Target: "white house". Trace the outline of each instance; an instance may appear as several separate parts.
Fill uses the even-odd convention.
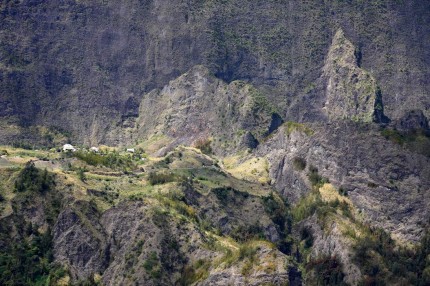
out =
[[[133,148],[128,148],[126,151],[130,153],[135,153],[135,149]]]
[[[99,152],[99,148],[97,147],[92,147],[91,146],[90,151],[97,153]]]
[[[73,145],[69,144],[65,144],[64,146],[63,144],[63,150],[64,152],[68,152],[72,151],[70,152],[75,152],[76,150]]]

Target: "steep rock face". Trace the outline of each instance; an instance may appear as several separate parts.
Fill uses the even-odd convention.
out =
[[[101,225],[103,233],[101,237],[87,225],[66,211],[60,216],[54,231],[54,248],[56,260],[69,268],[74,280],[85,279],[95,274],[101,274],[104,285],[118,285],[134,283],[141,285],[158,285],[162,283],[166,285],[174,285],[180,280],[186,265],[191,265],[197,261],[215,260],[221,260],[224,254],[210,249],[206,246],[209,238],[197,228],[188,222],[180,221],[159,210],[154,209],[151,205],[139,203],[124,203],[102,214],[101,220],[92,225]],[[243,264],[239,262],[227,267],[219,267],[211,269],[206,279],[197,285],[231,283],[241,285],[259,285],[270,282],[276,285],[282,285],[288,281],[288,271],[285,267],[284,254],[268,246],[260,246],[258,256],[260,261],[268,261],[265,267],[269,267],[269,263],[274,263],[276,268],[272,274],[265,271],[252,271],[249,276],[244,276],[242,272]],[[147,261],[153,261],[154,267],[148,270]],[[92,215],[84,219],[95,219]]]
[[[221,152],[227,152],[235,150],[239,147],[255,147],[262,138],[268,134],[271,126],[282,120],[275,112],[275,108],[260,92],[250,85],[243,82],[237,81],[228,84],[210,74],[209,70],[202,66],[196,66],[185,74],[171,82],[161,90],[155,90],[144,96],[139,111],[139,116],[136,120],[136,138],[149,138],[154,135],[166,135],[173,139],[176,143],[191,144],[198,139],[208,139],[213,138],[212,147]]]
[[[427,131],[429,130],[429,126],[428,119],[426,118],[421,110],[411,110],[411,111],[407,113],[401,118],[398,121],[395,126],[398,130],[406,132],[417,130],[422,130]]]
[[[105,269],[109,259],[106,255],[106,235],[98,220],[98,214],[94,207],[84,202],[80,202],[81,207],[72,208],[64,210],[60,215],[53,231],[54,251],[56,260],[64,265],[70,265],[70,271],[72,278],[76,280],[83,279],[90,276],[95,273],[100,273]],[[83,212],[87,209],[87,213]]]
[[[376,97],[381,95],[377,92],[378,88],[375,79],[367,72],[358,66],[355,47],[345,36],[343,30],[338,30],[333,39],[323,70],[323,78],[327,81],[326,92],[326,101],[323,108],[328,116],[330,120],[348,119],[356,121],[371,122],[374,120],[375,107],[382,111],[382,106],[376,106],[377,101],[382,101]]]
[[[1,38],[0,55],[0,104],[5,107],[0,110],[2,121],[25,126],[34,124],[59,127],[72,133],[73,139],[86,144],[106,143],[113,144],[119,142],[106,136],[108,132],[128,124],[126,119],[137,115],[139,104],[144,94],[155,88],[160,88],[195,65],[204,64],[218,77],[227,81],[244,80],[264,89],[270,97],[284,112],[281,117],[296,121],[313,121],[321,119],[308,110],[309,101],[322,97],[311,93],[320,75],[334,34],[340,26],[358,49],[360,66],[371,73],[381,88],[387,116],[393,120],[401,117],[410,110],[421,110],[429,118],[429,26],[428,1],[391,1],[373,2],[327,1],[323,2],[277,1],[167,1],[34,1],[19,1],[4,1],[0,4]],[[14,134],[12,129],[2,128],[1,132],[5,134]]]
[[[341,263],[343,272],[345,275],[344,281],[350,285],[358,285],[362,278],[361,272],[358,266],[352,262],[353,252],[351,249],[352,244],[340,230],[339,223],[333,222],[328,226],[328,230],[322,229],[315,214],[313,216],[305,220],[300,227],[306,228],[310,231],[313,238],[313,245],[311,255],[311,259],[318,259],[322,257],[336,257]]]
[[[340,123],[329,125],[314,125],[306,127],[314,132],[306,134],[303,129],[297,128],[292,132],[286,132],[286,127],[280,128],[276,135],[265,144],[260,146],[258,152],[267,154],[270,165],[270,174],[274,181],[276,188],[290,200],[295,202],[309,191],[311,187],[308,178],[310,166],[316,167],[321,176],[327,178],[338,188],[342,188],[348,191],[349,196],[356,207],[361,210],[371,224],[381,227],[402,239],[416,241],[421,237],[423,228],[426,223],[425,219],[428,215],[430,200],[429,194],[430,182],[429,158],[423,155],[412,152],[382,137],[377,128],[370,126],[365,127],[351,123]],[[295,168],[293,163],[295,158],[302,158],[307,162],[306,169],[302,170]]]

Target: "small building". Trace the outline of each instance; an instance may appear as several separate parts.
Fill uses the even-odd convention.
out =
[[[135,153],[135,149],[133,148],[128,148],[126,151],[129,153]]]
[[[76,151],[76,147],[75,149],[74,146],[70,144],[66,144],[64,145],[63,146],[63,152],[74,152]]]
[[[95,153],[98,153],[99,152],[99,148],[97,147],[91,147],[90,150],[91,151]]]

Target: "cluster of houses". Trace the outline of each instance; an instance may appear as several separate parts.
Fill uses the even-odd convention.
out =
[[[73,146],[74,145],[68,144],[64,144],[62,148],[62,151],[65,152],[74,152],[78,150],[78,149]],[[97,147],[91,147],[89,150],[95,153],[97,153],[99,152],[99,148]],[[125,150],[129,153],[135,153],[135,149],[133,148],[129,148]]]

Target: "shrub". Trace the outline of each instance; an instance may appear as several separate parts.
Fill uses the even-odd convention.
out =
[[[293,159],[293,166],[295,170],[299,171],[303,171],[306,167],[306,162],[303,158],[297,157]]]
[[[347,198],[348,194],[348,190],[343,187],[340,187],[338,190],[339,195],[344,196],[346,196]]]
[[[305,124],[294,122],[288,121],[284,123],[285,129],[284,128],[286,135],[290,136],[289,135],[294,131],[302,132],[308,136],[312,136],[314,133],[314,131],[310,128],[305,125]]]
[[[151,172],[148,177],[149,182],[151,185],[164,184],[169,182],[173,182],[177,180],[177,176],[175,174],[171,173],[152,172]]]
[[[313,186],[317,187],[317,188],[322,186],[324,183],[328,183],[329,181],[325,178],[319,175],[318,170],[319,169],[312,165],[309,168],[309,170],[308,177],[312,185]]]
[[[263,203],[266,212],[277,226],[279,232],[284,236],[290,233],[291,229],[291,216],[288,210],[288,203],[277,196],[276,197],[272,191],[268,196],[262,198]]]
[[[149,255],[145,262],[144,261],[143,266],[148,274],[149,274],[151,278],[156,279],[160,278],[161,276],[161,266],[158,257],[157,253],[154,251],[152,251]]]
[[[43,234],[34,229],[31,232],[31,236],[26,239],[18,241],[13,241],[10,245],[4,244],[0,252],[0,285],[56,285],[55,281],[66,275],[66,271],[59,266],[53,264],[52,239],[51,230],[49,229]]]
[[[202,260],[204,259],[199,259],[194,265],[186,266],[183,271],[181,279],[179,281],[179,285],[191,285],[196,282],[207,278],[209,274],[209,269],[211,265],[210,261]]]
[[[24,168],[19,174],[15,182],[15,186],[14,191],[17,192],[23,192],[27,191],[32,192],[44,193],[50,190],[50,189],[54,183],[52,175],[48,174],[47,170],[41,171],[35,167],[34,163],[30,161],[30,162],[26,164]]]
[[[310,261],[307,265],[307,270],[314,270],[314,278],[317,285],[347,285],[343,280],[345,275],[342,271],[342,267],[340,263],[336,257],[327,257],[319,259]]]
[[[33,145],[27,142],[23,141],[17,141],[12,143],[12,147],[17,148],[19,148],[27,150],[33,150]]]
[[[304,247],[307,248],[308,248],[312,247],[314,240],[313,236],[310,229],[306,227],[305,227],[303,228],[302,228],[300,233],[301,237],[301,239],[305,241],[304,243]]]
[[[77,172],[78,174],[79,179],[83,182],[87,181],[86,180],[85,170],[83,168],[79,168]]]
[[[91,152],[85,152],[79,151],[74,153],[71,155],[85,162],[90,165],[97,166],[105,166],[114,169],[119,169],[134,168],[135,166],[133,160],[131,156],[122,156],[116,152],[109,153],[104,155]]]
[[[249,241],[253,239],[263,239],[265,238],[263,229],[260,225],[256,224],[258,225],[240,225],[233,229],[230,235],[232,238],[239,242],[245,242]]]
[[[211,145],[211,140],[209,139],[199,139],[194,143],[194,147],[201,150],[203,154],[209,155],[213,153],[213,151]]]
[[[409,249],[398,245],[384,230],[377,228],[369,228],[366,237],[358,239],[355,246],[355,254],[354,259],[356,264],[359,265],[366,278],[366,282],[372,282],[373,284],[388,285],[393,281],[398,281],[402,280],[401,284],[410,285],[428,285],[428,279],[426,282],[425,274],[426,268],[430,267],[430,262],[427,257],[430,255],[430,233],[427,233],[422,240],[420,245],[413,249]]]
[[[249,244],[244,244],[240,246],[239,251],[239,260],[250,259],[248,260],[253,261],[257,252],[257,248],[252,246]]]

